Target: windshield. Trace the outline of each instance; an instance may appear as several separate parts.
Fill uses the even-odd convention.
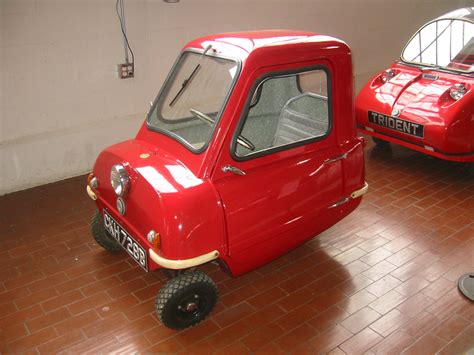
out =
[[[204,150],[209,142],[232,85],[233,81],[236,77],[239,65],[234,61],[210,55],[206,52],[213,52],[209,46],[204,53],[184,52],[175,66],[161,93],[157,99],[147,119],[149,126],[177,139],[196,152]]]
[[[406,62],[422,65],[431,66],[452,70],[466,72],[472,72],[474,69],[474,24],[468,21],[457,19],[441,19],[428,24],[418,31],[411,39],[406,46],[402,54],[402,60]]]

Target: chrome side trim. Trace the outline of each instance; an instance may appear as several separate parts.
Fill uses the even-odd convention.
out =
[[[334,208],[348,202],[349,200],[350,202],[350,198],[347,197],[337,202],[330,206],[329,205],[329,209]]]
[[[367,182],[365,182],[363,187],[353,192],[352,191],[351,198],[354,199],[360,197],[366,193],[367,193],[369,186]]]
[[[350,197],[343,198],[342,200],[336,202],[328,207],[328,209],[334,208],[339,206],[350,201],[351,199],[355,199],[359,197],[360,197],[366,193],[367,193],[368,189],[369,186],[367,182],[365,182],[363,187],[351,193]]]
[[[173,260],[164,258],[158,255],[153,249],[149,249],[149,254],[151,259],[157,264],[165,268],[170,269],[177,270],[189,268],[201,265],[210,261],[217,259],[219,256],[219,252],[216,250],[210,252],[193,258],[181,260]]]
[[[348,153],[345,153],[341,155],[334,158],[331,158],[324,161],[324,164],[328,164],[341,160],[346,159],[348,155]]]
[[[86,190],[88,195],[91,199],[95,201],[96,199],[97,201],[97,195],[93,192],[92,188],[88,185],[87,184]]]

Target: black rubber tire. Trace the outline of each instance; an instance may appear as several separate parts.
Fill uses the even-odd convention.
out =
[[[211,312],[217,301],[218,297],[218,290],[216,285],[210,277],[201,271],[195,271],[182,274],[172,279],[162,287],[157,296],[155,305],[157,314],[163,324],[167,327],[173,329],[184,329],[197,324],[201,321]],[[185,305],[193,305],[198,308],[194,310],[183,310]]]
[[[373,142],[374,142],[377,147],[387,147],[391,144],[390,143],[381,139],[376,137],[372,137]]]
[[[111,236],[108,233],[105,229],[102,218],[101,214],[97,210],[91,218],[90,227],[91,233],[94,239],[101,247],[110,252],[117,252],[123,249],[118,242]]]

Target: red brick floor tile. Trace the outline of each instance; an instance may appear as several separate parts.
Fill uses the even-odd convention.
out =
[[[405,349],[412,345],[415,341],[412,336],[408,333],[404,331],[396,331],[391,334],[382,340],[372,348],[372,352],[376,354],[398,355]]]
[[[415,276],[411,278],[400,284],[399,286],[395,287],[395,290],[399,293],[407,297],[415,294],[430,284],[427,280],[423,278],[418,276]]]
[[[215,349],[214,348],[210,343],[209,341],[205,340],[201,341],[199,341],[195,343],[191,346],[187,348],[185,348],[179,351],[178,354],[186,355],[190,354],[191,355],[206,355],[210,354],[215,353]]]
[[[424,294],[420,292],[406,299],[397,306],[398,310],[403,313],[410,317],[416,317],[419,313],[424,311],[434,303],[434,300]]]
[[[315,353],[324,353],[329,351],[337,347],[353,336],[353,334],[340,325],[336,325],[325,332],[313,338],[309,342],[309,344]]]
[[[80,300],[84,298],[84,296],[79,290],[75,290],[67,293],[56,296],[57,297],[50,298],[42,302],[38,300],[41,304],[42,309],[46,312],[48,312],[58,308],[72,303]],[[56,295],[56,290],[55,293]]]
[[[253,354],[257,355],[283,355],[289,353],[284,351],[274,343],[270,343],[270,344],[258,350]]]
[[[242,343],[247,347],[247,351],[255,352],[257,350],[263,347],[274,340],[274,339],[279,337],[284,331],[282,327],[274,323],[270,323],[243,338]]]
[[[369,307],[365,307],[354,313],[348,317],[343,321],[340,324],[345,328],[353,333],[357,333],[368,326],[379,318],[381,317],[381,315]]]
[[[226,310],[214,316],[214,322],[221,327],[226,327],[240,320],[253,312],[254,310],[247,302],[242,302],[237,305]]]
[[[347,340],[339,346],[345,353],[350,354],[363,354],[372,347],[383,339],[381,336],[369,328],[365,328],[365,329],[361,331],[357,334]]]
[[[371,324],[370,323],[370,328],[375,331],[382,336],[386,337],[390,334],[395,331],[410,320],[410,317],[405,315],[397,309],[393,309],[393,310],[386,314],[382,316],[377,320]]]
[[[175,353],[180,350],[182,349],[182,347],[175,339],[171,338],[158,343],[154,345],[149,348],[144,350],[145,353]]]
[[[313,337],[317,334],[314,329],[307,325],[308,324],[303,323],[303,324],[282,336],[275,341],[278,347],[286,352],[291,352],[295,350],[304,343]]]
[[[0,329],[3,329],[15,324],[24,323],[29,320],[40,316],[44,314],[40,306],[36,304],[36,305],[23,309],[20,311],[12,313],[8,315],[0,315]]]
[[[38,346],[47,342],[57,337],[57,334],[52,327],[47,328],[18,339],[7,345],[7,352],[11,352],[18,353],[33,350]]]
[[[175,338],[185,347],[191,346],[201,340],[216,332],[220,329],[211,319],[207,319],[200,323],[198,327],[192,327],[185,330],[176,334],[175,333]]]
[[[119,329],[127,324],[125,321],[126,319],[124,315],[120,313],[108,318],[101,319],[95,314],[88,314],[84,313],[75,317],[80,317],[80,321],[85,323],[82,324],[84,334],[89,338],[94,337],[100,336],[104,334],[113,333],[117,332]]]
[[[57,353],[62,350],[65,350],[71,346],[83,340],[85,337],[80,330],[74,330],[47,342],[37,347],[38,351],[42,354],[48,354]]]
[[[287,296],[287,292],[282,289],[283,288],[277,287],[273,287],[254,296],[247,299],[247,303],[251,305],[254,309],[258,309],[277,301]]]
[[[421,337],[433,329],[438,323],[438,321],[434,315],[424,311],[419,313],[408,322],[403,325],[401,329],[407,332],[415,338],[419,338]]]
[[[87,311],[81,314],[66,318],[66,319],[61,322],[55,324],[54,327],[59,335],[63,335],[71,331],[78,329],[84,328],[92,324],[100,319],[96,312],[92,310]]]
[[[208,339],[213,346],[217,349],[221,349],[233,342],[236,341],[252,332],[253,330],[251,326],[242,321],[237,322],[215,333]]]
[[[374,281],[378,280],[379,279],[388,274],[397,268],[396,266],[392,264],[385,260],[383,260],[362,273],[365,276]]]
[[[260,309],[241,320],[245,323],[252,329],[257,329],[262,326],[271,322],[275,322],[275,315],[279,315],[280,317],[284,316],[287,312],[279,306],[275,304],[269,305],[261,309]]]
[[[459,334],[471,324],[471,323],[462,317],[456,314],[440,323],[437,327],[432,330],[432,333],[443,340],[449,342],[455,338]]]
[[[59,308],[43,315],[39,317],[32,319],[26,322],[26,325],[30,333],[33,333],[47,327],[55,324],[69,318],[71,314],[66,308]]]
[[[403,351],[403,354],[409,355],[413,354],[414,355],[423,353],[426,354],[433,354],[440,350],[445,344],[444,341],[431,334],[426,334],[418,340],[412,345]]]
[[[15,299],[15,303],[18,308],[20,310],[28,307],[40,302],[49,300],[59,295],[58,294],[58,293],[54,288],[50,287],[50,288],[35,292],[33,297],[29,295],[27,296]]]
[[[440,354],[446,355],[451,354],[466,354],[472,352],[474,348],[474,325],[471,325],[465,330],[440,350]]]
[[[276,319],[277,324],[286,330],[290,330],[294,328],[301,323],[309,320],[314,317],[317,313],[317,311],[307,305],[304,305],[291,311],[286,314],[280,318]]]
[[[338,289],[348,296],[350,296],[359,291],[363,289],[373,283],[373,281],[366,277],[360,274],[359,274],[342,283],[341,285],[337,287]]]
[[[15,324],[11,324],[7,326],[0,329],[0,351],[4,350],[5,344],[7,341],[10,342],[14,341],[19,338],[23,337],[29,334],[28,329],[26,328],[24,323],[19,323]]]
[[[388,292],[400,285],[401,283],[402,282],[390,275],[386,275],[365,288],[368,291],[378,297],[380,297],[384,295]]]
[[[377,297],[371,293],[364,289],[351,296],[347,299],[347,304],[342,308],[349,313],[354,313],[360,309],[364,307],[377,300]]]

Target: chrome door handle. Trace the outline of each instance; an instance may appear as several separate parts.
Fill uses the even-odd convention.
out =
[[[349,154],[345,153],[341,155],[334,158],[331,158],[324,161],[325,164],[331,163],[341,160],[346,159],[348,155]]]
[[[247,175],[246,174],[245,172],[235,167],[230,165],[225,165],[227,166],[222,167],[222,171],[225,172],[231,172],[238,175],[243,176]]]

